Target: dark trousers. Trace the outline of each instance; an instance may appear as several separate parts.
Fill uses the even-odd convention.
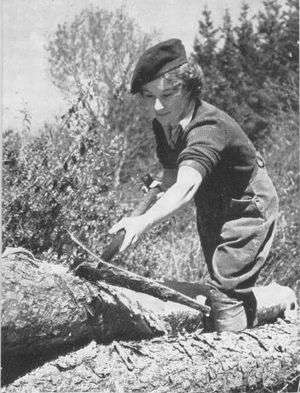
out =
[[[216,331],[228,330],[239,331],[249,326],[251,318],[249,310],[251,309],[251,289],[255,284],[259,273],[267,259],[274,237],[278,212],[278,198],[274,187],[265,168],[258,167],[255,175],[240,198],[236,199],[232,198],[222,205],[224,209],[220,212],[206,208],[198,208],[198,230],[210,277],[208,284],[211,289],[208,295],[208,304],[212,307],[211,320]]]

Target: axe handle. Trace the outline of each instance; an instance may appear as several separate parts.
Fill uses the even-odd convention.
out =
[[[102,254],[101,259],[108,262],[118,253],[121,246],[123,242],[125,234],[125,230],[121,230],[115,235],[114,235],[113,239],[109,245],[104,249]],[[158,195],[161,191],[160,187],[155,187],[150,189],[136,208],[132,213],[131,216],[138,216],[146,212],[156,200]]]

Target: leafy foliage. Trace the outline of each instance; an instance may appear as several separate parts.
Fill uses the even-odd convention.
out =
[[[26,247],[36,252],[41,252],[51,248],[61,255],[63,250],[65,228],[84,228],[96,225],[98,232],[101,225],[96,223],[100,213],[100,223],[102,212],[107,210],[107,204],[103,210],[103,203],[107,201],[107,197],[112,176],[111,170],[113,166],[111,162],[116,147],[113,141],[107,146],[101,142],[101,133],[96,132],[98,128],[86,123],[86,134],[82,133],[84,117],[82,112],[80,119],[80,134],[70,122],[75,115],[72,113],[67,120],[63,120],[64,127],[53,128],[47,125],[38,137],[32,137],[28,140],[25,155],[20,156],[20,136],[12,131],[7,132],[4,136],[4,162],[3,181],[5,185],[4,189],[3,210],[5,212],[3,245],[18,245]],[[79,116],[77,107],[75,116]]]
[[[134,160],[139,154],[133,147],[141,130],[145,129],[145,120],[136,100],[128,94],[131,77],[136,60],[151,42],[154,36],[141,32],[134,21],[126,15],[125,9],[121,8],[111,12],[101,9],[86,8],[69,24],[59,25],[54,37],[50,41],[48,46],[50,69],[53,81],[66,95],[72,97],[85,96],[85,105],[89,112],[90,121],[101,120],[103,127],[102,133],[107,135],[108,139],[113,139],[118,144],[114,177],[114,185],[118,186],[122,180],[124,168]],[[139,139],[138,144],[146,154],[150,152],[147,146],[152,144],[146,132]]]

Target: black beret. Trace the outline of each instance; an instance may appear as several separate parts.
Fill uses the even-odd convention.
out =
[[[131,83],[131,88],[130,92],[134,94],[140,91],[141,87],[145,84],[156,79],[157,78],[187,62],[186,51],[180,39],[170,39],[154,46],[145,51],[138,61],[134,71]]]

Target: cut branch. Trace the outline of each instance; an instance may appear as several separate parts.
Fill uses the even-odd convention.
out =
[[[164,301],[171,301],[179,303],[195,309],[202,312],[206,315],[209,315],[210,307],[202,304],[195,300],[187,296],[161,284],[153,280],[143,277],[131,272],[113,265],[103,260],[91,251],[78,240],[72,233],[68,232],[72,240],[75,242],[92,256],[99,263],[95,264],[80,264],[76,270],[76,273],[79,277],[84,278],[92,282],[103,281],[108,282],[111,284],[131,289],[154,296]],[[120,243],[118,237],[116,242]],[[121,238],[124,235],[120,234]]]
[[[77,275],[90,281],[104,281],[121,287],[133,289],[135,291],[150,295],[165,301],[172,301],[189,307],[199,311],[209,316],[210,307],[207,306],[189,297],[153,280],[143,277],[131,272],[119,269],[119,268],[112,265],[108,267],[103,263],[103,268],[99,267],[100,263],[94,266],[85,264],[79,266],[76,271]]]

